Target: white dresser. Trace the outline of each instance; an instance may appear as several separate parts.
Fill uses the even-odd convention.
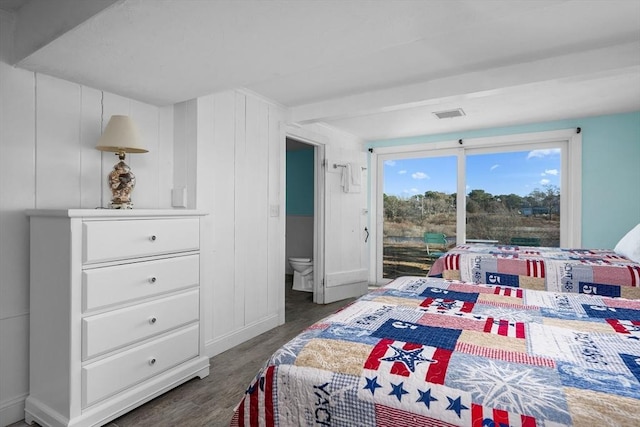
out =
[[[204,353],[200,290],[200,212],[187,210],[74,210],[32,210],[27,212],[30,218],[30,392],[25,405],[25,421],[30,424],[34,420],[43,426],[95,426],[102,425],[193,377],[203,378],[209,374],[209,361]]]

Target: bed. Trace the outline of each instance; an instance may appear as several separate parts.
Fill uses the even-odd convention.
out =
[[[570,294],[424,277],[402,277],[364,296],[332,315],[314,324],[275,352],[248,387],[233,416],[231,426],[446,426],[499,427],[635,425],[640,414],[640,300],[574,293]]]
[[[440,277],[478,283],[504,285],[530,289],[545,290],[560,292],[592,294],[607,296],[640,299],[640,264],[613,250],[593,249],[570,249],[543,247],[515,246],[483,244],[469,244],[457,246],[435,260],[428,274],[431,277]]]

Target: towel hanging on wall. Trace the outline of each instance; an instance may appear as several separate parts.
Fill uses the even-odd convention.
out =
[[[361,168],[356,164],[350,163],[346,163],[342,168],[341,181],[341,185],[343,188],[343,192],[348,193],[359,193],[361,189]]]

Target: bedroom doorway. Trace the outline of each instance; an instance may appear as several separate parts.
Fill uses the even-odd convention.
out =
[[[316,272],[315,241],[316,229],[316,191],[315,187],[316,163],[317,147],[293,138],[286,137],[286,167],[285,198],[286,204],[285,239],[285,311],[295,306],[296,310],[300,310],[300,304],[308,303],[313,305],[314,279]]]

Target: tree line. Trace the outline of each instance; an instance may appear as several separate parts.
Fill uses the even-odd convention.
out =
[[[548,185],[541,189],[536,189],[526,196],[521,196],[514,194],[493,195],[481,189],[474,189],[467,194],[466,201],[467,213],[474,214],[490,213],[495,214],[515,214],[528,216],[533,215],[551,215],[559,213],[560,201],[560,192],[557,186]],[[401,222],[405,221],[420,222],[430,216],[442,214],[451,214],[455,215],[457,206],[457,193],[450,194],[437,191],[427,191],[423,194],[418,194],[405,198],[392,195],[383,194],[384,214],[387,221]]]

